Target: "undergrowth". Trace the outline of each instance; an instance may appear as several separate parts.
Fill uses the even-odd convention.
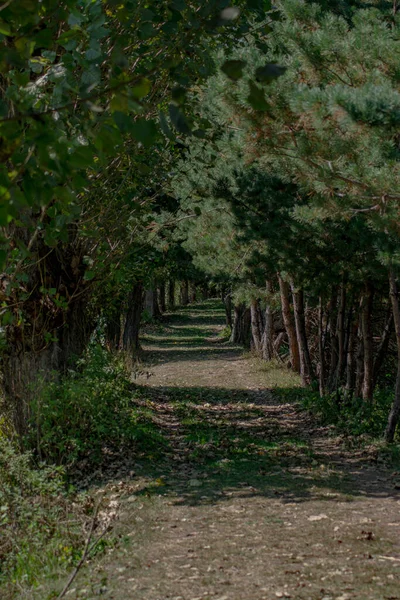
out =
[[[81,557],[87,533],[88,514],[94,506],[90,496],[83,493],[78,495],[66,484],[70,473],[85,473],[114,453],[118,453],[129,446],[134,452],[155,455],[165,447],[165,439],[153,420],[153,412],[144,404],[141,391],[131,383],[122,358],[117,359],[100,346],[93,344],[85,355],[63,379],[57,378],[49,382],[38,382],[35,399],[31,407],[31,416],[28,433],[22,441],[25,451],[21,452],[13,441],[17,437],[11,434],[9,420],[0,420],[0,598],[28,597],[33,598],[52,598],[50,581],[58,586]]]
[[[82,360],[78,362],[75,370],[70,370],[67,376],[61,380],[55,378],[52,382],[39,386],[40,390],[33,403],[30,433],[26,441],[29,448],[34,450],[39,458],[51,462],[70,466],[80,459],[87,458],[95,462],[101,460],[104,449],[114,449],[134,441],[138,433],[137,418],[132,400],[133,387],[128,377],[122,360],[113,357],[99,345],[93,345]]]
[[[65,576],[81,555],[84,544],[84,525],[87,519],[85,496],[78,497],[66,490],[64,482],[64,473],[61,467],[49,466],[34,466],[30,452],[21,453],[10,441],[0,436],[0,596],[4,599],[20,597],[25,591],[33,589],[46,578],[58,579]]]
[[[384,433],[393,400],[393,393],[383,388],[375,390],[373,402],[367,402],[361,398],[347,398],[343,395],[333,394],[320,397],[319,392],[311,388],[279,389],[280,396],[291,400],[299,401],[302,407],[317,417],[322,424],[335,426],[338,431],[354,436],[362,436],[366,435],[372,438],[381,438]],[[398,433],[396,441],[400,441]]]

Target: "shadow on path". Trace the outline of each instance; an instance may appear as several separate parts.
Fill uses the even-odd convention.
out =
[[[223,328],[223,312],[216,302],[207,302],[170,315],[164,324],[148,327],[143,342],[149,364],[148,378],[139,378],[134,391],[132,425],[136,438],[135,449],[115,455],[113,464],[98,475],[101,488],[108,483],[113,495],[121,499],[119,535],[130,543],[107,556],[99,575],[91,570],[84,588],[93,592],[83,598],[153,600],[272,600],[280,597],[301,600],[400,600],[400,524],[399,495],[388,472],[372,464],[369,449],[350,450],[332,428],[321,427],[294,403],[282,402],[280,391],[300,384],[287,370],[272,365],[267,371],[241,350],[222,343],[218,337]]]

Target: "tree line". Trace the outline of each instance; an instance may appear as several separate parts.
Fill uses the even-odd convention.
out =
[[[392,386],[393,401],[385,437],[393,442],[400,413],[400,343],[398,202],[400,197],[399,173],[399,19],[396,2],[345,2],[280,0],[274,6],[267,0],[187,2],[180,1],[23,0],[4,4],[0,13],[0,133],[1,255],[2,381],[5,404],[21,434],[29,425],[30,404],[36,375],[64,377],[100,327],[109,348],[134,356],[138,349],[140,324],[144,310],[155,316],[176,300],[175,282],[181,282],[181,302],[186,303],[195,288],[216,284],[224,300],[232,341],[252,347],[264,360],[279,360],[299,373],[304,386],[313,386],[339,407],[357,398],[366,403],[376,402],[375,389]]]

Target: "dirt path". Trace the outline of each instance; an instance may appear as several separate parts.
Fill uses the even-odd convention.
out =
[[[136,380],[140,386],[137,400],[152,416],[160,438],[139,456],[126,456],[111,489],[120,505],[120,518],[116,529],[122,540],[116,549],[108,551],[96,568],[84,571],[69,598],[89,598],[161,600],[255,600],[283,598],[319,600],[374,599],[400,599],[400,493],[394,486],[396,475],[372,463],[368,451],[351,450],[328,429],[320,428],[291,404],[283,404],[269,388],[296,385],[296,379],[281,369],[262,371],[253,359],[243,357],[242,351],[216,341],[223,314],[210,302],[173,315],[166,326],[151,330],[144,340],[150,367]]]

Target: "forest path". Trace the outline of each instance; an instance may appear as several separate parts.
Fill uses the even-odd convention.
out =
[[[223,310],[210,300],[172,314],[164,325],[151,327],[143,340],[149,362],[148,371],[138,377],[139,390],[137,400],[146,416],[153,415],[153,443],[144,446],[142,456],[127,457],[111,488],[120,503],[120,515],[116,530],[124,542],[105,555],[89,574],[86,568],[69,597],[148,600],[269,600],[287,598],[310,600],[400,599],[400,493],[395,487],[392,473],[374,464],[368,450],[353,450],[329,428],[322,428],[290,402],[285,404],[271,388],[298,385],[296,378],[285,370],[274,367],[261,368],[259,362],[243,355],[242,350],[223,343],[217,335],[222,328]]]

